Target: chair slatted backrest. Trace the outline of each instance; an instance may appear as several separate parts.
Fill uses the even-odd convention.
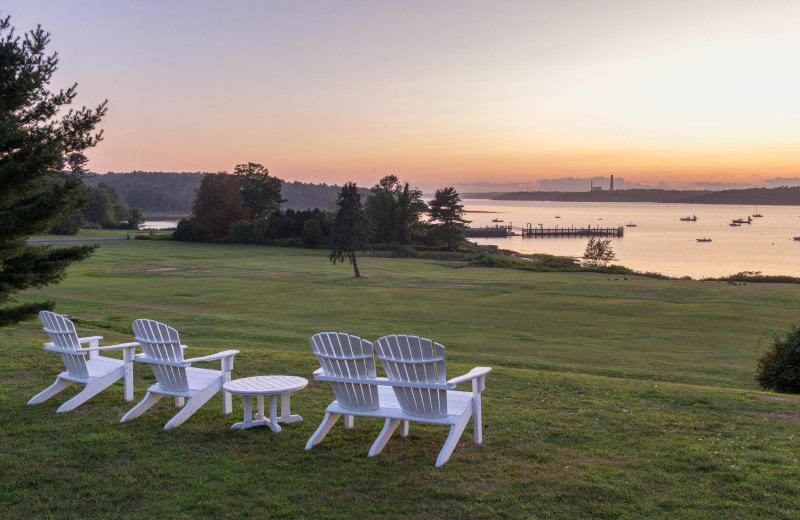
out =
[[[43,325],[43,329],[48,335],[54,346],[61,349],[77,351],[73,354],[58,352],[67,371],[71,376],[76,377],[85,378],[89,376],[87,367],[85,353],[78,353],[77,350],[81,348],[78,336],[73,323],[64,316],[48,311],[40,311],[39,317]]]
[[[327,332],[314,335],[309,341],[325,375],[339,377],[348,377],[356,379],[376,378],[376,370],[373,347],[371,343],[358,337],[344,333]],[[370,411],[380,408],[377,386],[372,384],[341,382],[329,382],[339,405],[344,408],[356,411]]]
[[[374,344],[379,359],[387,375],[390,380],[412,383],[446,383],[445,347],[428,339],[403,335],[390,335],[378,339]],[[396,396],[404,412],[413,416],[429,418],[440,418],[447,416],[447,391],[438,389],[406,387],[393,387]]]
[[[177,330],[157,321],[146,319],[138,319],[133,322],[132,327],[136,340],[140,345],[147,359],[151,361],[150,365],[159,384],[164,390],[182,392],[188,391],[188,379],[185,367],[157,363],[161,361],[179,363],[183,361],[183,354]]]

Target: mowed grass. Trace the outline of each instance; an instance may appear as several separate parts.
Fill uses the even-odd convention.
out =
[[[120,424],[119,419],[134,403],[123,402],[119,383],[71,413],[55,414],[57,406],[78,390],[69,389],[42,405],[26,406],[28,399],[50,384],[61,367],[56,356],[40,348],[45,338],[37,321],[0,330],[4,355],[0,363],[0,459],[4,477],[0,486],[0,518],[154,517],[159,518],[410,518],[798,518],[800,399],[756,391],[753,379],[756,358],[769,342],[769,330],[784,331],[800,317],[800,288],[793,285],[756,284],[736,285],[587,274],[554,274],[467,268],[461,263],[361,257],[362,279],[354,279],[349,265],[331,266],[324,251],[143,241],[106,242],[91,259],[74,265],[63,282],[19,299],[54,298],[59,312],[79,317],[81,334],[106,336],[106,343],[131,340],[130,321],[142,316],[173,324],[197,356],[224,348],[238,348],[233,377],[289,373],[309,378],[317,366],[307,339],[318,331],[340,330],[372,339],[395,332],[427,336],[446,345],[449,377],[479,365],[493,366],[484,395],[484,445],[473,445],[471,424],[447,465],[433,467],[447,428],[413,424],[409,438],[393,438],[380,456],[365,457],[383,422],[358,418],[352,431],[337,425],[321,444],[308,452],[303,449],[333,396],[327,385],[314,382],[292,396],[292,410],[306,418],[275,434],[264,428],[232,432],[230,425],[241,420],[242,401],[235,397],[233,415],[222,415],[218,396],[180,427],[166,433],[161,427],[175,413],[167,399],[133,422]],[[139,400],[154,380],[148,366],[135,366],[135,399]]]
[[[449,347],[449,359],[473,363],[565,371],[754,389],[755,360],[769,344],[771,331],[783,332],[800,318],[800,286],[789,284],[734,284],[581,273],[534,273],[505,269],[467,268],[463,263],[379,258],[361,255],[362,279],[354,279],[350,265],[331,265],[324,251],[232,245],[216,245],[134,240],[104,242],[93,257],[70,268],[69,276],[58,285],[21,296],[24,301],[45,297],[57,301],[57,311],[82,318],[86,327],[129,333],[132,319],[146,317],[172,323],[191,345],[273,350],[309,354],[308,338],[318,331],[343,331],[373,339],[392,332],[427,336]]]

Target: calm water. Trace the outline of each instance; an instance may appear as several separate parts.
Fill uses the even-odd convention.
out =
[[[497,225],[492,219],[503,219],[502,225],[556,227],[616,227],[634,223],[637,227],[624,227],[624,237],[610,239],[617,258],[616,263],[638,271],[655,271],[669,276],[718,277],[745,271],[760,271],[765,274],[800,276],[800,242],[792,239],[800,234],[800,206],[760,206],[633,203],[576,203],[501,201],[466,199],[464,203],[472,227]],[[541,253],[582,257],[588,238],[527,238],[513,236],[506,238],[474,238],[475,242],[526,253]],[[755,213],[763,214],[763,218],[754,218],[752,223],[734,227],[728,226],[732,219],[744,219]],[[698,221],[686,222],[679,218],[696,215]],[[699,243],[696,238],[711,238],[711,242]]]
[[[163,229],[174,228],[177,226],[178,222],[177,220],[146,220],[141,229],[150,230],[150,229],[157,230]]]
[[[624,237],[610,239],[617,258],[616,263],[638,271],[654,271],[670,276],[689,276],[696,278],[725,276],[744,271],[760,271],[765,274],[800,276],[800,242],[792,239],[800,234],[800,206],[760,206],[629,203],[576,203],[501,201],[465,198],[464,203],[473,227],[498,225],[492,219],[503,219],[502,225],[554,227],[616,227],[634,223],[637,227],[624,227]],[[527,238],[513,236],[505,238],[476,238],[471,240],[483,245],[493,245],[523,253],[542,253],[566,256],[582,257],[588,238]],[[161,229],[176,226],[178,221],[146,221],[143,229]],[[757,212],[764,216],[739,227],[732,227],[728,224],[735,218],[744,219]],[[679,218],[697,215],[697,221],[687,223]],[[696,238],[710,238],[712,242],[698,243]]]

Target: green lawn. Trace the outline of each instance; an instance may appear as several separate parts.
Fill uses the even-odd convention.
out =
[[[54,414],[57,406],[76,392],[69,390],[41,405],[25,406],[28,399],[51,383],[60,368],[57,357],[40,349],[44,336],[37,321],[0,331],[6,356],[0,363],[0,460],[5,473],[0,489],[0,517],[231,518],[235,517],[542,518],[797,518],[800,513],[800,451],[795,434],[800,423],[800,399],[758,392],[753,381],[755,360],[770,341],[769,331],[784,332],[800,315],[799,285],[710,283],[578,273],[566,274],[467,268],[463,263],[361,257],[362,279],[354,279],[349,265],[331,266],[324,251],[131,240],[105,242],[93,257],[72,267],[63,283],[21,296],[21,302],[47,297],[57,301],[57,311],[79,317],[81,334],[101,334],[109,341],[131,341],[130,321],[143,316],[172,324],[197,355],[224,348],[239,349],[233,377],[285,373],[309,378],[317,366],[307,341],[317,331],[337,330],[373,339],[388,333],[424,335],[446,345],[450,377],[477,365],[493,366],[484,395],[484,445],[471,444],[471,424],[446,466],[433,468],[447,429],[413,424],[409,439],[393,438],[382,455],[365,457],[383,423],[357,419],[353,431],[338,426],[311,452],[303,449],[332,396],[328,386],[314,382],[292,397],[292,410],[306,419],[275,434],[264,428],[232,432],[229,425],[241,420],[241,400],[235,399],[233,416],[222,416],[218,397],[173,432],[160,430],[173,413],[166,402],[128,424],[117,421],[133,404],[122,401],[121,383],[68,414]],[[136,366],[136,400],[154,380],[146,366]]]

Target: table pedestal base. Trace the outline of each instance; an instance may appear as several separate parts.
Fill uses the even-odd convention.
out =
[[[231,429],[246,429],[258,426],[268,426],[273,432],[277,433],[281,431],[280,423],[288,424],[303,421],[302,417],[298,415],[292,415],[290,409],[290,396],[291,392],[280,393],[281,401],[281,416],[277,417],[277,402],[278,394],[274,394],[270,395],[270,415],[268,419],[264,413],[264,395],[257,395],[257,413],[254,418],[252,411],[252,395],[242,395],[244,412],[244,421],[231,426]]]

